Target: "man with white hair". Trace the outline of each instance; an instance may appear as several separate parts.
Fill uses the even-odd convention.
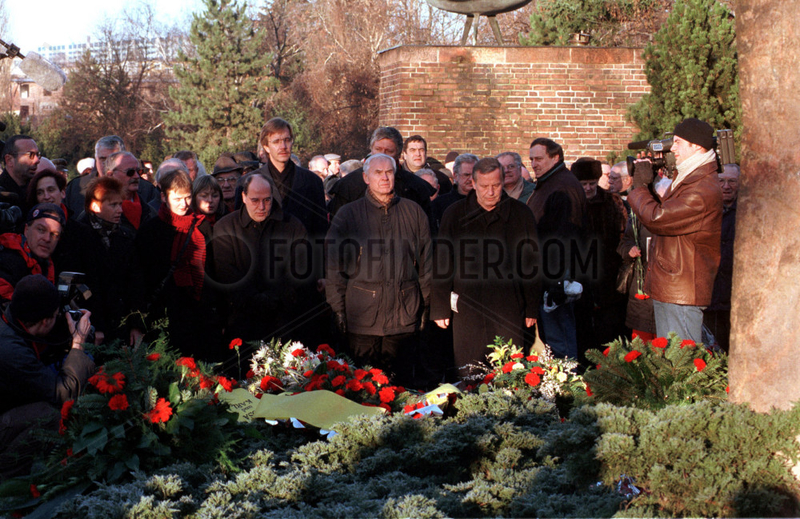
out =
[[[426,323],[429,310],[432,264],[431,244],[428,217],[418,204],[395,193],[396,162],[394,157],[377,152],[367,159],[363,168],[363,180],[367,187],[365,196],[342,207],[334,218],[327,236],[326,297],[335,315],[337,327],[348,338],[350,350],[356,364],[373,366],[387,371],[395,384],[404,385],[411,382],[417,342],[417,333]]]

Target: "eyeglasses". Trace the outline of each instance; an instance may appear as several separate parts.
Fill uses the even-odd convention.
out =
[[[238,180],[238,178],[217,178],[217,182],[220,184],[235,184]]]
[[[124,172],[127,177],[131,177],[136,174],[140,176],[141,176],[145,169],[141,168],[131,168],[124,171]],[[122,171],[115,168],[111,171]]]
[[[286,138],[282,139],[279,139],[269,140],[268,143],[273,146],[278,146],[282,144],[289,145],[293,144],[293,138]]]
[[[27,155],[30,160],[34,160],[36,158],[40,158],[42,157],[42,153],[38,151],[30,151],[26,152],[17,152],[16,155],[17,157]]]

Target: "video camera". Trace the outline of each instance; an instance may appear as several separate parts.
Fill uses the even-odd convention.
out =
[[[645,150],[651,154],[662,153],[661,157],[650,157],[654,171],[664,168],[668,178],[672,178],[672,173],[676,168],[676,160],[674,155],[671,151],[674,142],[673,133],[664,133],[661,139],[631,142],[627,146],[629,150]],[[735,153],[733,131],[729,129],[717,130],[714,139],[714,146],[716,153],[720,172],[723,165],[735,163]],[[628,175],[633,176],[635,167],[635,157],[627,156]]]
[[[63,272],[59,275],[57,287],[60,298],[59,308],[62,314],[69,314],[76,323],[80,320],[83,315],[79,308],[85,308],[85,303],[92,295],[91,291],[87,285],[83,283],[84,273],[74,272]],[[86,337],[86,342],[94,342],[95,338],[95,329],[93,325]]]

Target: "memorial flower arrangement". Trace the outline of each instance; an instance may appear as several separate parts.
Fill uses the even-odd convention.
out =
[[[123,475],[142,470],[152,470],[179,461],[206,463],[224,458],[226,449],[231,446],[231,433],[237,416],[217,399],[217,392],[229,390],[235,385],[234,381],[211,375],[208,367],[190,357],[181,357],[166,347],[166,340],[164,336],[147,347],[131,348],[116,343],[98,348],[97,356],[110,359],[90,379],[84,393],[75,401],[66,401],[62,408],[57,447],[51,460],[53,469],[37,487],[43,491],[81,479],[112,482],[123,479]]]
[[[489,366],[484,366],[482,377],[475,386],[480,391],[485,391],[492,387],[514,390],[525,389],[532,391],[534,395],[554,403],[558,397],[569,397],[583,391],[585,386],[582,377],[577,373],[578,363],[573,360],[555,358],[548,346],[540,353],[525,353],[522,348],[500,337],[496,337],[494,343],[488,347],[493,351],[487,355]]]
[[[401,411],[409,396],[403,387],[391,385],[388,376],[380,369],[367,366],[358,368],[345,356],[337,355],[329,345],[321,344],[314,352],[299,342],[290,342],[284,343],[274,339],[270,343],[263,342],[251,359],[250,368],[246,380],[242,385],[257,397],[266,393],[277,393],[288,392],[295,393],[319,390],[327,390],[363,405],[380,407],[389,412]]]
[[[722,352],[715,352],[690,340],[682,340],[672,332],[668,337],[660,337],[646,343],[637,337],[631,341],[620,339],[608,344],[602,351],[590,349],[585,356],[597,366],[583,374],[587,387],[584,403],[601,402],[645,408],[657,409],[668,405],[694,403],[702,400],[723,401],[727,399],[727,355]]]

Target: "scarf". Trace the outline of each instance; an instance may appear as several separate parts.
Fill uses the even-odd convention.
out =
[[[174,271],[173,278],[176,286],[192,288],[193,298],[200,301],[203,284],[205,268],[206,249],[205,240],[198,227],[203,220],[205,215],[197,215],[192,213],[182,216],[172,213],[169,209],[168,204],[162,204],[159,210],[158,217],[164,222],[174,228],[175,233],[170,256],[170,260],[173,265],[188,238],[189,242]],[[190,237],[189,231],[195,221],[197,221]]]
[[[524,185],[524,180],[521,175],[516,185],[511,189],[505,192],[512,198],[518,201],[523,191]]]
[[[24,235],[13,233],[0,234],[0,246],[10,249],[18,251],[24,260],[27,266],[30,270],[29,274],[40,274],[45,275],[50,282],[55,284],[54,273],[54,265],[51,258],[47,258],[47,273],[45,274],[39,261],[33,255]],[[0,298],[11,301],[14,291],[14,285],[4,279],[0,279]]]
[[[110,249],[110,236],[117,231],[119,224],[110,222],[100,218],[94,213],[90,213],[88,219],[92,228],[98,232],[106,249]]]
[[[697,153],[688,158],[677,166],[678,174],[673,181],[671,188],[673,192],[684,179],[692,172],[699,167],[711,162],[715,160],[716,155],[714,150],[710,150],[705,153]]]
[[[140,199],[135,192],[131,200],[124,200],[122,204],[123,214],[127,220],[131,223],[134,229],[138,230],[141,223],[141,219],[143,210]]]

